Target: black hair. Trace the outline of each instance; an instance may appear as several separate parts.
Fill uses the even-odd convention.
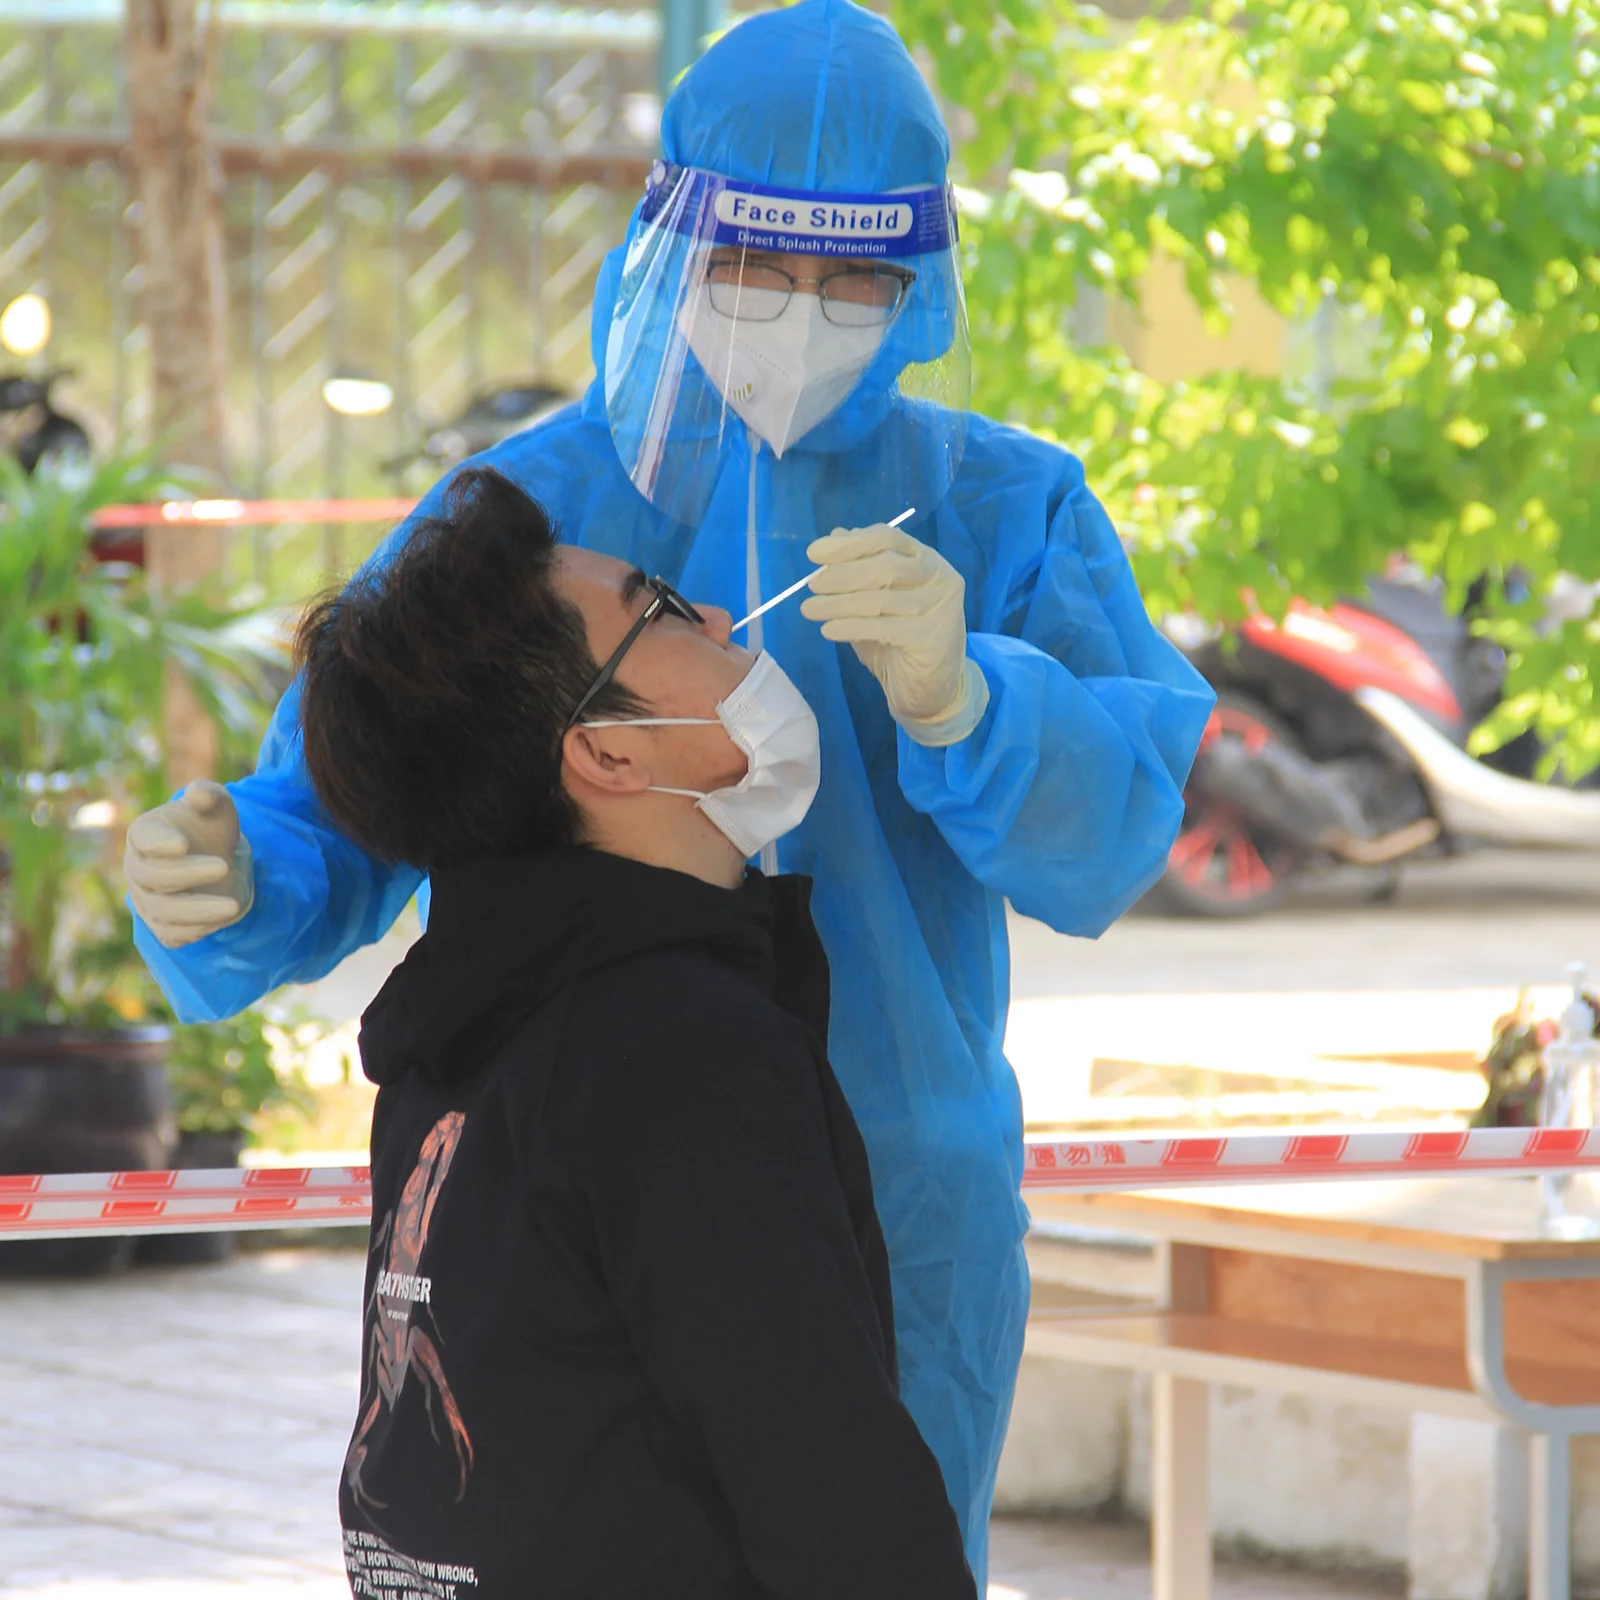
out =
[[[552,560],[559,538],[543,507],[499,471],[479,468],[459,471],[446,487],[440,512],[419,522],[389,564],[365,568],[343,591],[315,601],[298,626],[295,655],[301,682],[300,718],[306,763],[316,795],[336,827],[371,854],[424,869],[469,854],[521,854],[582,841],[581,815],[560,784],[562,736],[570,713],[598,672],[581,610],[555,586]],[[643,709],[638,699],[613,681],[590,705],[595,716],[632,715]]]

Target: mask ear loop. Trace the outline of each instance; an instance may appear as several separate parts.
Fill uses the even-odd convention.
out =
[[[585,721],[575,725],[586,728],[602,728],[624,726],[717,726],[721,725],[720,719],[686,718],[641,718],[637,719],[615,719],[591,721]]]
[[[720,719],[680,718],[645,718],[641,719],[608,719],[575,723],[574,728],[603,728],[623,726],[721,726]],[[561,764],[557,763],[556,790],[560,787]],[[689,794],[693,792],[673,790],[668,792]]]
[[[614,719],[580,723],[579,727],[598,728],[625,726],[721,726],[720,719],[680,718],[644,718],[640,719]],[[653,785],[647,787],[647,792],[665,793],[700,800],[707,797],[708,792]]]
[[[576,726],[590,728],[599,728],[623,726],[724,726],[720,719],[686,718],[643,718],[639,719],[614,719],[582,722]],[[702,800],[708,797],[710,791],[694,791],[666,786],[650,785],[646,792],[656,792]]]

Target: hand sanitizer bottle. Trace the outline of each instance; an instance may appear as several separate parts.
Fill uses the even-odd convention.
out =
[[[1576,963],[1567,969],[1574,997],[1560,1018],[1558,1034],[1542,1051],[1541,1126],[1590,1128],[1594,1125],[1597,1078],[1600,1074],[1600,1041],[1594,1037],[1596,1020],[1593,1010],[1583,996],[1587,976],[1585,966]],[[1562,1238],[1600,1237],[1600,1223],[1588,1174],[1563,1173],[1544,1175],[1540,1180],[1546,1230]]]

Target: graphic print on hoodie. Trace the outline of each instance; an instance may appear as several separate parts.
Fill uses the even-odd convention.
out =
[[[466,1117],[457,1110],[444,1114],[424,1138],[417,1162],[396,1205],[373,1234],[369,1255],[384,1257],[366,1304],[363,1332],[365,1359],[360,1419],[345,1460],[345,1480],[357,1504],[380,1509],[361,1483],[368,1439],[382,1412],[395,1408],[411,1374],[426,1393],[430,1420],[441,1413],[459,1466],[458,1502],[465,1497],[472,1461],[472,1444],[441,1361],[436,1327],[430,1336],[432,1279],[418,1274],[433,1212],[461,1136]]]

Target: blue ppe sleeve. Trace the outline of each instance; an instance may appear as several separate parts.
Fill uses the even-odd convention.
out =
[[[234,1015],[283,984],[316,982],[355,950],[382,938],[426,878],[413,867],[379,862],[339,832],[318,802],[304,759],[300,727],[300,683],[297,677],[282,697],[267,728],[254,774],[226,785],[239,811],[241,831],[251,846],[255,901],[242,920],[177,951],[163,947],[135,912],[135,945],[182,1022],[211,1021]],[[445,474],[370,558],[367,567],[387,565],[421,519],[436,512],[452,473]]]
[[[182,1022],[209,1021],[235,1014],[285,982],[311,982],[332,970],[348,953],[383,936],[417,889],[423,875],[411,867],[382,864],[339,833],[318,803],[305,766],[299,728],[299,684],[297,679],[280,701],[267,731],[255,773],[227,786],[238,808],[242,833],[251,845],[254,882],[253,906],[241,921],[178,950],[165,949],[135,914],[135,944]]]
[[[969,596],[969,612],[992,630],[969,632],[967,653],[983,670],[992,694],[984,719],[967,739],[947,748],[924,748],[899,731],[899,780],[910,805],[933,820],[968,872],[1023,913],[1067,934],[1094,936],[1104,931],[1160,877],[1183,815],[1182,790],[1215,699],[1211,687],[1150,621],[1116,532],[1074,459],[1067,493],[1051,518],[1043,551],[1013,584],[1004,566],[990,572],[992,593]]]

